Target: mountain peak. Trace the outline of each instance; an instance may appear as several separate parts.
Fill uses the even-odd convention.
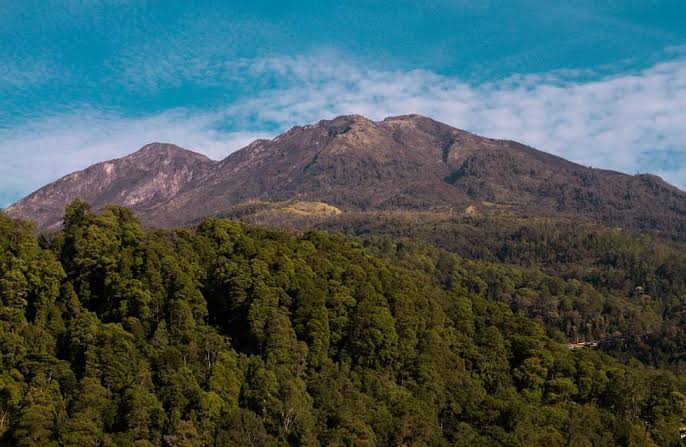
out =
[[[124,159],[137,160],[145,160],[150,161],[179,159],[194,160],[201,162],[211,162],[212,160],[202,154],[182,148],[174,144],[154,142],[144,146],[135,152],[123,158]]]
[[[411,122],[415,122],[423,120],[428,120],[435,121],[423,115],[417,114],[408,114],[406,115],[402,115],[386,117],[382,122],[405,121]]]
[[[80,198],[97,209],[109,204],[138,208],[157,205],[171,198],[181,191],[192,181],[200,178],[209,172],[215,163],[205,156],[172,144],[160,143],[152,143],[127,156],[96,164],[84,170],[72,173],[42,188],[11,206],[7,211],[9,215],[36,220],[42,229],[55,229],[60,225],[65,206],[76,198]]]
[[[127,157],[98,164],[63,178],[37,191],[8,209],[9,215],[36,220],[42,229],[58,227],[66,203],[78,197],[97,208],[111,203],[131,207],[148,223],[159,226],[182,225],[212,215],[223,214],[239,204],[296,200],[327,203],[344,211],[360,212],[465,209],[473,205],[539,216],[573,215],[613,225],[672,232],[685,227],[686,194],[650,176],[639,177],[588,168],[514,142],[485,138],[450,126],[421,115],[411,114],[374,121],[360,115],[345,115],[303,126],[296,126],[272,140],[257,140],[219,162],[171,144],[151,143]]]
[[[349,124],[373,125],[377,123],[361,115],[357,114],[351,114],[349,115],[341,115],[329,120],[321,120],[318,124],[322,126],[337,126]]]

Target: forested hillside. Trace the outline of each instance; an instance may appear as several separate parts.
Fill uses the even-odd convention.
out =
[[[631,269],[617,258],[617,275],[584,282],[567,273],[559,275],[485,260],[468,260],[427,245],[374,238],[363,242],[323,231],[298,235],[252,227],[226,220],[207,219],[194,229],[146,231],[125,208],[110,207],[97,216],[79,201],[67,208],[64,231],[54,237],[35,239],[32,226],[0,216],[0,444],[23,446],[289,446],[445,446],[680,445],[679,428],[686,414],[685,379],[668,371],[645,366],[635,359],[623,361],[597,350],[569,351],[565,345],[571,314],[582,335],[620,330],[625,322],[659,326],[663,320],[639,320],[646,307],[640,298],[606,295]],[[645,295],[667,286],[662,278],[679,278],[660,269],[655,284],[643,284]],[[677,365],[679,360],[664,354],[664,365]]]
[[[647,235],[565,219],[521,219],[503,214],[497,215],[449,218],[426,214],[416,217],[399,214],[378,216],[342,217],[309,226],[339,230],[364,237],[377,254],[403,262],[407,269],[428,269],[448,284],[458,282],[471,291],[509,305],[513,311],[536,319],[545,324],[549,335],[560,340],[588,340],[614,338],[615,342],[603,345],[604,349],[619,353],[623,351],[648,363],[686,373],[686,250],[678,243],[657,240]]]

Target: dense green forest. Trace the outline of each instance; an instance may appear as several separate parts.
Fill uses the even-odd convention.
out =
[[[686,247],[674,241],[663,240],[621,229],[604,227],[577,220],[528,218],[499,215],[448,218],[426,212],[420,219],[402,214],[376,216],[364,214],[355,218],[344,216],[320,226],[365,237],[378,255],[402,260],[406,268],[430,270],[446,279],[447,271],[458,277],[452,281],[460,282],[474,292],[509,305],[516,312],[537,319],[545,325],[551,337],[562,340],[583,340],[615,338],[615,342],[602,347],[616,354],[624,352],[626,357],[636,357],[649,364],[669,368],[683,375],[686,371]],[[382,239],[373,235],[387,235]]]
[[[468,258],[424,243],[372,237],[365,240],[319,231],[295,234],[209,218],[191,230],[144,230],[128,210],[111,206],[96,216],[80,201],[67,208],[63,233],[37,238],[31,225],[0,216],[0,444],[23,446],[474,446],[625,446],[680,446],[679,429],[686,414],[686,382],[683,373],[685,258],[659,245],[615,233],[586,230],[543,239],[534,233],[500,239],[510,248]],[[617,333],[643,337],[601,350],[567,350],[566,342],[573,336],[588,338]]]

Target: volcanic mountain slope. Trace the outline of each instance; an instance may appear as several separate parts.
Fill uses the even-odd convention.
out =
[[[651,229],[679,235],[686,234],[686,194],[652,175],[632,176],[611,171],[591,169],[514,142],[484,138],[417,115],[390,117],[378,123],[354,114],[294,128],[272,140],[257,140],[218,163],[171,145],[149,145],[129,157],[97,165],[52,183],[7,209],[10,216],[34,219],[42,229],[58,226],[63,207],[76,196],[99,208],[108,202],[132,207],[147,223],[159,226],[183,225],[209,215],[221,215],[241,204],[260,202],[307,201],[323,202],[345,211],[418,210],[478,209],[489,206],[521,214],[538,216],[565,215],[635,229]]]
[[[143,215],[156,205],[174,197],[190,184],[208,174],[216,163],[204,156],[169,144],[154,143],[145,146],[135,153],[120,159],[98,163],[82,171],[72,173],[42,188],[11,206],[6,210],[9,215],[36,221],[40,229],[56,229],[60,225],[66,204],[78,198],[85,201],[95,208],[100,208],[108,204],[115,204],[128,207]]]

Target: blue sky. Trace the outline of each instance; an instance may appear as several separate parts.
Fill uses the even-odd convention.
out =
[[[152,141],[169,141],[219,159],[259,137],[270,137],[287,128],[344,113],[360,113],[373,118],[419,112],[461,128],[494,137],[511,138],[588,165],[630,172],[655,172],[682,188],[686,185],[686,4],[683,0],[551,1],[315,1],[281,2],[255,1],[0,0],[0,207],[8,204],[47,182],[97,161],[125,155]]]

